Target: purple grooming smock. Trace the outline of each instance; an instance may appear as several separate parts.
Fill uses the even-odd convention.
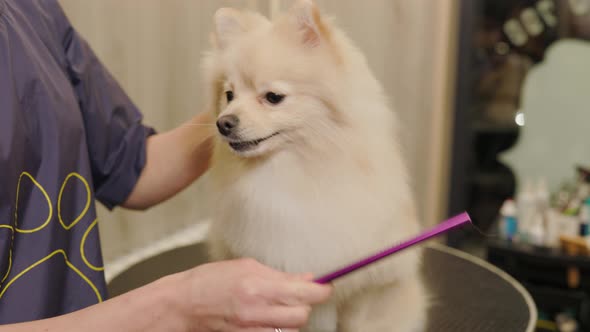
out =
[[[0,0],[0,324],[13,323],[41,319],[69,313],[103,301],[107,298],[94,199],[111,209],[125,201],[135,185],[146,161],[146,139],[155,132],[142,124],[142,115],[78,33],[73,28],[56,0]]]

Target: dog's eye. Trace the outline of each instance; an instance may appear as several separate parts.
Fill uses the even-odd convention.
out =
[[[226,94],[226,98],[228,103],[232,101],[234,98],[233,92],[231,91],[226,91],[225,94]]]
[[[268,92],[265,96],[266,99],[269,103],[274,104],[278,104],[283,101],[283,99],[286,97],[283,95],[277,94],[272,92]]]

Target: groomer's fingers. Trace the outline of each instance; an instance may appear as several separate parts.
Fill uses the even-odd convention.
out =
[[[253,327],[274,327],[278,326],[288,328],[298,328],[305,325],[309,319],[309,315],[311,311],[311,307],[306,305],[301,305],[299,306],[271,306],[250,308],[243,311],[242,313],[238,312],[236,323],[238,326]]]
[[[286,278],[291,279],[299,279],[311,281],[313,280],[313,273],[304,273],[292,274],[277,270],[274,269],[262,264],[254,259],[248,258],[243,258],[239,260],[247,267],[257,270],[259,274],[263,275],[266,277],[274,277],[282,279]]]
[[[245,267],[250,269],[258,275],[266,279],[270,278],[283,279],[292,279],[309,280],[309,281],[313,280],[313,274],[309,273],[298,273],[294,274],[276,270],[259,262],[256,260],[249,258],[242,258],[241,260]]]
[[[300,274],[296,274],[295,277],[299,279],[301,279],[307,281],[313,281],[314,279],[314,275],[311,273],[304,273]]]
[[[304,281],[302,282],[297,282],[289,283],[286,287],[278,289],[280,299],[283,299],[282,304],[290,305],[297,304],[316,304],[326,302],[330,297],[332,293],[332,285],[322,285],[308,281]]]
[[[240,329],[239,332],[275,332],[278,331],[273,328],[249,328],[247,329]],[[299,332],[299,330],[297,329],[287,329],[283,328],[279,331],[284,332]]]
[[[259,270],[259,273],[263,274],[268,277],[270,276],[279,278],[300,279],[311,281],[313,280],[313,273],[306,273],[292,274],[273,269],[253,259],[247,258],[242,259],[244,264],[249,265],[254,268]]]
[[[303,304],[303,305],[316,304],[324,302],[328,300],[332,292],[332,287],[328,285],[321,285],[313,282],[301,280],[269,280],[260,286],[260,293],[270,302],[274,304],[290,305],[291,306]]]

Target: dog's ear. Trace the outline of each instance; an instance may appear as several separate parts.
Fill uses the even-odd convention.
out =
[[[231,43],[232,39],[244,32],[244,26],[241,18],[241,14],[238,10],[231,8],[220,8],[215,12],[214,19],[215,31],[214,35],[216,46],[220,49],[224,49]]]
[[[214,36],[214,45],[220,49],[225,49],[238,37],[242,34],[258,26],[269,23],[267,18],[259,14],[247,11],[241,11],[231,8],[221,8],[216,11],[214,18],[215,31]]]
[[[315,47],[321,44],[323,40],[327,39],[329,35],[328,29],[322,20],[319,9],[313,0],[297,0],[291,8],[289,12],[292,22],[300,34],[302,39],[301,40],[306,46]]]

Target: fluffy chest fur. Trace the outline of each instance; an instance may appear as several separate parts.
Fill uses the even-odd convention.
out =
[[[212,176],[216,194],[215,201],[216,208],[212,236],[223,243],[233,256],[253,257],[269,265],[291,272],[303,272],[324,273],[365,256],[403,239],[416,232],[415,224],[406,222],[413,219],[410,193],[395,165],[385,174],[385,167],[378,165],[379,160],[365,160],[373,165],[371,171],[363,170],[364,165],[339,158],[324,157],[320,160],[311,161],[295,154],[287,153],[279,154],[253,167],[243,167],[238,163],[231,165],[231,157],[220,152],[219,163],[226,162],[225,166],[214,169]]]

